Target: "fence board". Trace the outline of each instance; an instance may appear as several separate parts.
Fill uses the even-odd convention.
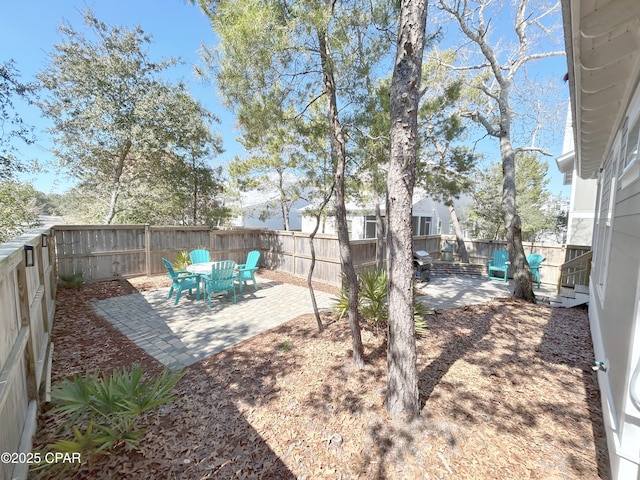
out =
[[[50,348],[50,332],[55,310],[55,263],[53,259],[53,243],[49,243],[50,228],[32,231],[0,246],[0,302],[3,311],[0,317],[0,426],[0,452],[25,453],[30,449],[39,402],[39,388],[49,380]],[[27,470],[17,465],[6,463],[0,465],[0,479],[25,478]],[[34,266],[26,266],[25,245],[33,247]]]

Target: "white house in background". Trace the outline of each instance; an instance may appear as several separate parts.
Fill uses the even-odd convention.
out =
[[[569,205],[566,244],[583,246],[591,245],[595,215],[597,184],[595,176],[583,180],[577,173],[577,165],[574,146],[573,119],[571,111],[571,105],[569,105],[565,130],[562,154],[556,161],[559,171],[564,174],[564,185],[571,185],[571,195]]]
[[[451,218],[448,207],[441,203],[434,201],[421,190],[415,189],[414,196],[412,222],[414,235],[454,234],[451,224]],[[348,227],[351,240],[372,239],[377,237],[377,233],[375,213],[375,205],[372,201],[364,205],[351,202],[346,204]],[[335,216],[329,216],[321,223],[318,233],[336,234]],[[311,233],[315,226],[315,218],[305,213],[306,208],[302,208],[302,232]],[[457,201],[461,204],[456,203],[456,211],[461,218],[463,201]],[[385,215],[385,207],[382,203],[381,208],[382,217]]]
[[[273,199],[273,195],[269,196],[263,192],[255,191],[242,193],[242,199],[236,207],[239,212],[231,221],[231,226],[242,227],[265,227],[270,230],[282,230],[285,228],[279,203]],[[302,220],[301,209],[310,203],[305,200],[296,200],[292,205],[289,214],[289,230],[300,230],[302,225]]]
[[[582,179],[597,177],[596,210],[593,237],[593,259],[590,286],[589,316],[595,356],[598,379],[611,466],[611,478],[615,480],[640,480],[640,161],[638,157],[640,128],[640,0],[561,0],[569,76],[572,112],[575,126],[575,174]]]

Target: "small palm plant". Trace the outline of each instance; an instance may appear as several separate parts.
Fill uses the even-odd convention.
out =
[[[83,272],[79,271],[68,275],[59,275],[60,284],[65,287],[70,288],[79,288],[86,283]]]
[[[185,251],[180,251],[177,255],[173,263],[174,268],[177,270],[185,270],[187,266],[189,266],[191,263],[189,252]]]
[[[387,302],[388,282],[387,272],[383,269],[366,271],[358,276],[359,286],[359,304],[358,308],[361,315],[376,328],[386,328],[388,317],[388,306]],[[416,334],[421,335],[427,335],[427,326],[425,320],[425,316],[433,312],[427,306],[414,298],[414,321]],[[337,313],[341,317],[347,313],[349,305],[348,294],[348,288],[345,286],[341,289],[339,297],[335,299],[334,308]],[[343,281],[343,286],[347,283]]]
[[[89,457],[106,453],[111,450],[122,446],[135,449],[145,433],[146,428],[142,424],[143,414],[163,404],[173,401],[174,397],[172,390],[184,373],[165,369],[162,374],[154,378],[145,376],[142,366],[134,366],[129,369],[116,370],[111,375],[103,376],[96,372],[88,372],[60,382],[52,391],[55,406],[52,411],[65,417],[64,424],[73,431],[73,439],[60,440],[50,446],[51,451],[63,453],[79,452]]]

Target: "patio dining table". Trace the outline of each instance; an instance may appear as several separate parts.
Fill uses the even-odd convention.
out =
[[[197,275],[201,275],[210,274],[212,270],[213,265],[221,262],[204,262],[202,263],[198,263],[189,265],[185,268],[189,272]]]
[[[200,287],[200,276],[207,275],[211,274],[213,265],[223,262],[221,261],[215,261],[213,262],[205,262],[192,264],[187,266],[186,269],[189,272],[198,275],[197,279],[198,283],[198,292]],[[234,277],[235,279],[235,272]]]

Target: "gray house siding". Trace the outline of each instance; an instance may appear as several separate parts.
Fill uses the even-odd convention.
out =
[[[628,160],[630,149],[626,148],[627,130],[623,125],[619,128],[612,145],[605,155],[606,161],[602,166],[599,176],[595,227],[594,232],[594,252],[589,311],[594,346],[595,360],[604,362],[606,370],[599,371],[598,378],[601,389],[603,409],[611,460],[612,478],[619,479],[640,477],[638,466],[640,455],[640,406],[633,403],[630,392],[633,387],[631,380],[640,359],[640,177],[628,174]],[[635,94],[625,116],[632,120],[640,117],[640,88]]]

